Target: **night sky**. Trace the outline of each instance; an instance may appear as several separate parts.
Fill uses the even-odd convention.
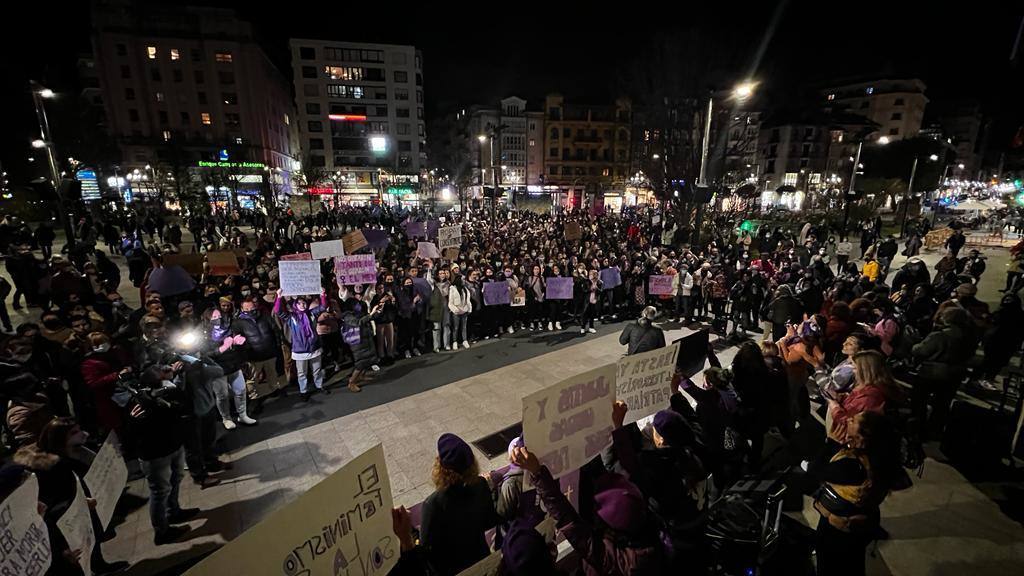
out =
[[[551,8],[554,3],[420,3],[418,8],[401,9],[382,3],[299,2],[268,4],[224,0],[195,3],[238,8],[242,17],[255,23],[262,43],[282,68],[288,65],[287,40],[289,36],[416,45],[423,51],[428,120],[458,108],[515,94],[534,101],[555,90],[577,100],[602,103],[623,92],[639,71],[656,74],[679,70],[677,77],[709,86],[727,87],[750,73],[761,82],[759,103],[773,108],[796,105],[807,88],[826,80],[881,75],[914,75],[925,80],[932,103],[953,98],[978,98],[995,121],[992,146],[1004,147],[1024,118],[1024,44],[1015,64],[1008,59],[1024,12],[1021,3],[976,1],[968,3],[881,1],[830,2],[792,0],[780,6],[767,2],[704,2],[713,8],[693,9],[695,2],[612,4],[573,2],[574,7]],[[58,11],[50,2],[23,3],[5,17],[2,60],[4,121],[0,159],[15,183],[21,181],[35,127],[26,81],[35,77],[56,90],[75,90],[76,55],[89,49],[89,2],[64,2]],[[640,11],[624,14],[626,6]]]

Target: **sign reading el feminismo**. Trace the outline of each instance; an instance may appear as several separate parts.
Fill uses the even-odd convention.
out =
[[[616,365],[609,365],[574,376],[523,398],[523,436],[526,446],[547,466],[553,477],[557,478],[577,469],[603,450],[611,442],[612,420],[611,415],[615,394]]]
[[[277,511],[227,544],[188,572],[193,575],[236,574],[300,576],[385,576],[394,567],[400,556],[399,542],[393,533],[391,511],[393,504],[382,445],[377,444],[316,485],[290,504]]]
[[[669,405],[671,393],[671,382],[676,366],[676,362],[680,344],[676,342],[669,346],[644,353],[622,357],[617,364],[616,392],[618,399],[626,402],[628,409],[625,422],[630,423],[656,412]]]

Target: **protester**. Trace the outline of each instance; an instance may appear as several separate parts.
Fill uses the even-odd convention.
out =
[[[620,335],[619,344],[627,346],[627,355],[637,354],[665,347],[666,343],[663,330],[652,323],[657,316],[657,311],[654,307],[648,306],[643,311],[640,318],[634,323],[628,324]]]

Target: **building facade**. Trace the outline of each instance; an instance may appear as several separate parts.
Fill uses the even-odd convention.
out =
[[[254,40],[250,24],[240,19],[235,11],[215,8],[149,6],[120,0],[102,0],[94,3],[92,44],[95,72],[105,113],[104,122],[121,151],[121,174],[139,174],[124,197],[158,194],[165,188],[181,189],[183,177],[205,187],[214,201],[252,207],[269,188],[270,194],[287,192],[296,157],[295,115],[287,81]]]
[[[921,80],[914,78],[882,79],[827,87],[821,91],[827,112],[847,112],[860,115],[874,122],[879,128],[868,137],[873,140],[884,136],[890,139],[912,138],[918,135],[924,119],[925,110],[929,100],[925,95],[926,87]]]
[[[471,164],[475,177],[474,197],[482,197],[484,189],[492,189],[496,175],[503,193],[525,193],[529,190],[536,192],[538,187],[543,185],[543,134],[544,118],[541,112],[527,110],[527,100],[512,96],[501,100],[496,107],[480,106],[468,110],[467,128],[471,149]]]
[[[379,189],[388,201],[402,200],[417,202],[421,193],[419,175],[426,162],[426,135],[421,53],[412,46],[355,43],[291,38],[290,43],[296,104],[299,118],[298,129],[304,167],[307,171],[338,175],[344,181],[321,183],[345,201],[364,202]],[[381,186],[382,179],[388,182],[402,186]]]
[[[613,208],[616,203],[621,204],[630,170],[630,155],[632,116],[632,107],[629,99],[619,99],[612,105],[590,105],[567,103],[561,95],[553,94],[546,97],[544,111],[544,175],[546,184],[558,186],[561,194],[559,202],[568,207],[580,207],[580,203],[607,204]]]
[[[821,189],[826,181],[831,134],[823,124],[798,122],[767,122],[760,130],[758,145],[764,168],[762,180],[763,188],[762,204],[784,206],[791,209],[800,209],[810,194]]]
[[[956,179],[984,180],[984,176],[980,174],[988,137],[987,124],[979,102],[975,100],[963,100],[939,104],[936,108],[934,116],[937,120],[945,137],[951,138],[951,143],[956,152]],[[958,168],[962,164],[964,168]]]

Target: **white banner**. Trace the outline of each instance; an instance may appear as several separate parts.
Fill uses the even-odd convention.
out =
[[[282,260],[278,261],[279,269],[279,282],[284,296],[295,296],[319,294],[323,291],[319,260],[313,260]]]
[[[194,575],[227,574],[251,575],[264,574],[281,574],[289,576],[386,576],[401,556],[399,542],[393,532],[391,510],[393,505],[390,484],[382,446],[378,444],[357,457],[294,500],[236,538],[187,572]]]
[[[47,570],[52,562],[49,536],[43,517],[38,512],[38,484],[37,479],[34,475],[27,478],[21,486],[17,489],[0,504],[0,563],[0,574],[5,575],[32,576],[42,576]]]
[[[343,241],[340,239],[327,241],[315,242],[310,244],[311,255],[314,260],[331,258],[337,256],[344,256],[344,252]]]
[[[677,357],[679,352],[679,341],[671,345],[644,353],[622,357],[617,364],[616,392],[618,400],[625,401],[628,407],[625,423],[630,423],[668,407],[671,394],[671,381],[675,371]]]
[[[438,233],[438,249],[443,250],[450,248],[460,248],[462,240],[462,229],[461,224],[439,228]]]
[[[115,432],[110,432],[105,442],[97,454],[84,478],[86,484],[97,503],[96,512],[103,527],[108,527],[116,505],[125,487],[128,476],[128,471],[121,453],[119,440]]]
[[[96,540],[85,494],[77,477],[75,477],[76,494],[72,503],[62,516],[57,521],[57,525],[68,544],[70,551],[80,550],[79,564],[84,574],[91,574],[91,553]]]
[[[574,376],[523,398],[523,437],[527,447],[546,465],[554,478],[558,478],[581,467],[610,444],[612,427],[612,408],[615,397],[615,384],[616,366],[611,364]]]

